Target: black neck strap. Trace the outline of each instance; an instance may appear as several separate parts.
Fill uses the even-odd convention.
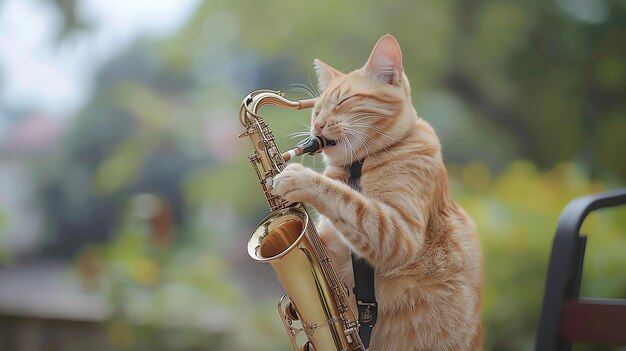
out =
[[[367,351],[369,348],[370,339],[372,331],[377,319],[377,305],[374,286],[374,270],[372,266],[363,259],[358,257],[353,251],[351,255],[355,284],[354,292],[357,304],[360,328],[359,335]],[[361,172],[363,161],[355,161],[350,167],[350,175],[348,179],[348,185],[357,191],[361,190],[360,182]]]
[[[352,188],[359,191],[361,190],[360,184],[360,180],[362,167],[364,161],[356,161],[350,165],[350,174],[348,180],[348,185]]]

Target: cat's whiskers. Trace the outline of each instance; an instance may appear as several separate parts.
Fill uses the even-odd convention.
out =
[[[309,86],[306,87],[309,87],[314,92],[317,97],[321,96],[321,94],[320,92],[311,81],[311,69],[309,69],[308,76],[307,75]],[[314,64],[313,66],[312,64],[310,68],[314,68]]]
[[[378,140],[367,133],[363,131],[345,126],[344,127],[344,131],[349,131],[353,133],[357,133],[366,137],[370,139],[380,146],[380,148],[387,152],[388,153],[390,153],[388,149]],[[371,150],[374,155],[377,155],[376,151],[375,153],[372,147],[368,145],[370,150]]]
[[[304,89],[300,88],[293,88],[289,91],[297,92],[301,93],[311,98],[315,98],[315,96],[312,96],[311,92],[308,91]]]
[[[365,132],[354,129],[353,130],[353,131],[361,134],[369,138],[380,146],[382,150],[383,150],[389,154],[390,155],[391,155],[390,151],[379,141],[377,139],[366,133]]]
[[[388,136],[385,132],[387,131],[386,130],[382,128],[368,123],[362,122],[353,122],[348,125],[352,126],[363,127],[365,128],[374,130],[380,133],[380,134],[386,134],[384,135],[390,138],[394,138],[390,136]]]
[[[345,130],[345,128],[342,132],[347,135],[351,136],[356,139],[363,145],[366,152],[366,157],[370,156],[369,155],[369,149],[367,149],[367,145],[363,142],[363,140],[358,137],[355,133],[349,130]]]
[[[375,110],[370,106],[367,110],[363,110],[357,111],[353,113],[349,113],[354,107],[348,112],[345,114],[348,116],[367,116],[378,117],[378,118],[387,116],[387,111],[381,108],[379,109],[380,111]]]
[[[345,156],[346,155],[350,153],[347,151],[351,151],[354,156],[355,156],[355,160],[358,160],[358,157],[356,152],[350,140],[347,135],[343,134],[341,134],[342,138],[345,142],[345,144],[351,150],[346,150]],[[344,158],[344,164],[348,164],[347,163]]]
[[[362,138],[358,136],[357,131],[348,128],[344,128],[344,133],[346,133],[352,136],[358,140],[363,145],[366,152],[366,157],[369,157],[371,151],[374,156],[378,159],[378,155],[376,153]]]
[[[292,91],[300,92],[312,98],[317,98],[319,97],[319,93],[315,90],[308,86],[304,84],[298,83],[294,83],[289,85],[294,88],[290,89]]]
[[[368,121],[368,119],[363,117],[361,117],[357,119],[346,120],[343,122],[349,125],[353,124],[354,123],[367,123]]]
[[[354,155],[355,159],[355,161],[358,161],[358,156],[354,147],[351,142],[349,138],[347,138],[345,139],[349,142],[348,143],[353,155]]]
[[[390,136],[389,135],[385,133],[385,130],[377,126],[362,122],[353,122],[350,124],[355,126],[372,129],[376,131],[382,136],[401,143],[406,143],[406,141],[402,139],[400,139]]]
[[[290,133],[286,135],[287,137],[291,139],[299,137],[310,136],[310,131],[295,131],[297,132]]]
[[[344,165],[347,164],[347,156],[349,153],[347,147],[347,137],[345,134],[341,134],[341,137],[344,142],[342,143],[344,146],[344,159],[343,163]]]
[[[348,116],[343,120],[346,122],[350,123],[350,122],[367,120],[377,118],[379,118],[380,117],[375,115],[369,114],[356,114]]]
[[[367,116],[376,117],[380,117],[380,114],[378,114],[374,112],[368,111],[364,111],[364,110],[352,112],[355,108],[360,108],[360,106],[354,106],[344,113],[344,118],[349,119],[355,117]]]

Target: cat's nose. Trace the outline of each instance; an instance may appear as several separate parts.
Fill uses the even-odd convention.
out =
[[[314,123],[314,128],[316,131],[321,132],[326,124],[325,120],[324,122],[318,122]]]

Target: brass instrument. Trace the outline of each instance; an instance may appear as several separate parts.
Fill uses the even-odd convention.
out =
[[[256,173],[271,211],[254,229],[247,244],[248,253],[255,261],[270,263],[286,291],[278,305],[278,311],[295,351],[313,350],[322,351],[366,351],[358,334],[359,324],[348,302],[348,289],[339,279],[303,204],[299,203],[291,204],[279,197],[271,194],[272,179],[284,169],[287,161],[294,156],[306,153],[315,153],[335,142],[319,137],[312,137],[281,155],[270,128],[258,112],[263,105],[270,105],[293,109],[308,109],[314,105],[315,99],[290,101],[280,92],[268,90],[259,90],[249,94],[243,101],[240,113],[240,121],[246,129],[239,137],[249,137],[255,149],[249,158]],[[307,339],[299,345],[297,338],[303,331]]]

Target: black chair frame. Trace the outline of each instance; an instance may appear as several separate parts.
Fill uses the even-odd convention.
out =
[[[562,212],[554,239],[548,270],[540,321],[536,341],[536,351],[570,351],[573,342],[587,342],[611,344],[626,344],[626,300],[586,298],[579,298],[587,236],[580,234],[580,229],[586,217],[594,210],[626,204],[626,188],[616,190],[578,198],[570,202]],[[626,274],[622,278],[626,278]]]

